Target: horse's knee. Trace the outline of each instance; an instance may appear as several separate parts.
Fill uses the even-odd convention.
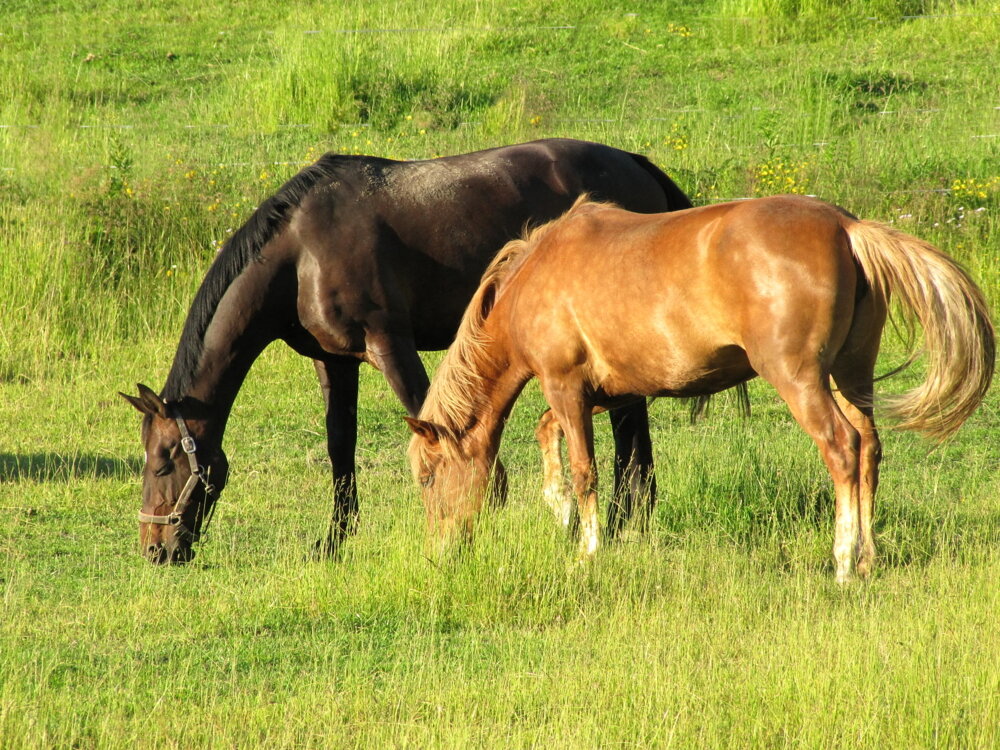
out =
[[[860,433],[845,420],[838,421],[831,433],[820,442],[821,451],[825,462],[834,478],[835,482],[848,481],[853,481],[858,474],[860,463],[862,442]]]

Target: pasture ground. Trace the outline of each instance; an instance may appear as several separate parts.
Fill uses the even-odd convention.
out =
[[[752,419],[743,420],[729,394],[720,396],[708,418],[692,427],[683,405],[662,399],[651,406],[661,499],[649,535],[630,534],[582,568],[541,502],[533,424],[545,404],[531,386],[511,417],[502,454],[513,477],[509,507],[484,515],[472,553],[444,565],[425,557],[422,509],[405,461],[402,412],[378,373],[363,368],[359,457],[363,523],[338,564],[303,559],[325,528],[330,492],[319,394],[308,362],[277,346],[264,353],[238,399],[225,441],[233,472],[207,541],[188,567],[155,569],[135,553],[141,450],[137,414],[114,394],[140,381],[161,386],[190,300],[216,248],[280,182],[326,150],[418,158],[556,135],[591,139],[646,153],[700,203],[780,192],[811,192],[930,240],[964,261],[996,308],[1000,301],[1000,108],[994,73],[1000,66],[1000,4],[976,2],[716,0],[691,8],[680,2],[369,3],[347,10],[307,2],[234,10],[177,0],[159,5],[111,0],[89,4],[12,0],[0,12],[0,578],[0,744],[4,747],[380,746],[713,747],[992,747],[1000,743],[1000,546],[998,400],[995,391],[954,440],[933,450],[916,436],[887,431],[876,531],[881,559],[871,582],[840,588],[831,580],[832,504],[829,479],[814,448],[767,385],[752,383]],[[612,448],[602,419],[598,452],[606,502]],[[901,346],[889,335],[881,371],[900,362]],[[920,375],[918,368],[882,385],[895,392]]]

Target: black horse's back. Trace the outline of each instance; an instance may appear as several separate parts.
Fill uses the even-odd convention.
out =
[[[303,200],[295,226],[310,268],[317,266],[327,283],[339,285],[315,300],[300,299],[300,309],[309,312],[302,324],[327,352],[348,354],[365,351],[364,341],[375,329],[389,327],[411,339],[416,350],[447,348],[484,269],[502,245],[530,226],[552,220],[568,209],[580,194],[589,193],[596,199],[612,201],[632,211],[651,213],[690,207],[690,201],[674,183],[644,157],[600,144],[568,139],[549,139],[452,156],[418,161],[395,161],[363,156],[341,161],[335,175],[318,182]]]

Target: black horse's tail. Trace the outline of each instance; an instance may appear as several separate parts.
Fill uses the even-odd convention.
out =
[[[690,424],[694,424],[703,418],[707,416],[713,396],[705,395],[686,399],[689,405]],[[748,390],[748,383],[742,382],[733,387],[737,401],[737,408],[741,417],[748,419],[751,415],[751,405]]]
[[[673,211],[691,208],[693,204],[687,195],[660,169],[644,156],[638,154],[630,153],[631,158],[650,175],[662,189],[667,200],[668,210]]]

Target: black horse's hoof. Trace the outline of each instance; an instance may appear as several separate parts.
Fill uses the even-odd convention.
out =
[[[307,556],[307,560],[318,562],[321,561],[340,559],[341,554],[342,545],[337,543],[331,538],[317,540],[314,544],[311,551]]]

